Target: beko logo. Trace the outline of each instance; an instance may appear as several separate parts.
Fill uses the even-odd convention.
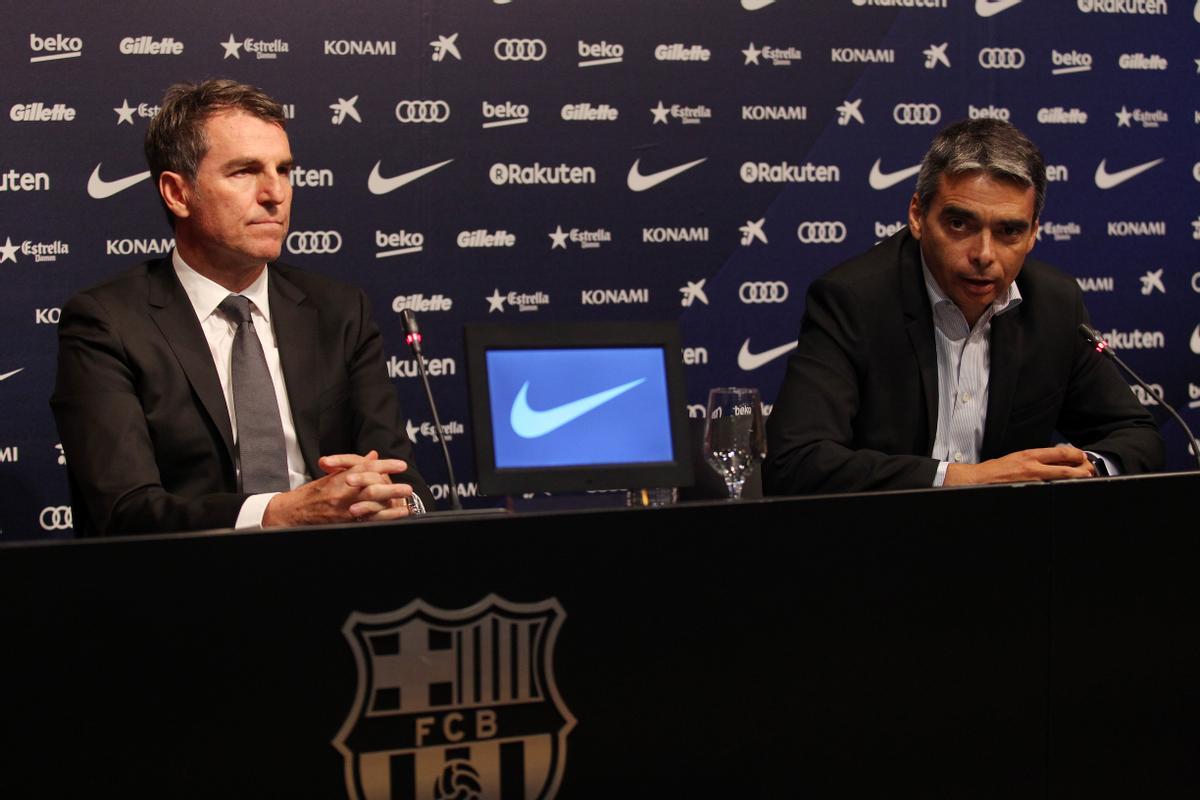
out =
[[[73,529],[72,508],[68,506],[44,507],[39,516],[39,522],[42,529],[48,531]]]
[[[602,42],[591,44],[578,39],[577,46],[579,58],[578,67],[589,67],[619,63],[623,62],[624,49],[622,44]]]
[[[42,102],[33,102],[25,104],[14,104],[10,110],[10,120],[17,122],[59,122],[64,121],[69,122],[75,120],[76,110],[61,103],[56,103],[50,106]]]
[[[279,54],[289,53],[288,43],[280,39],[270,40],[256,40],[249,37],[239,42],[231,32],[228,41],[218,43],[225,50],[222,61],[231,57],[240,60],[240,50],[244,48],[247,53],[253,53],[258,60],[271,59],[276,59]]]
[[[683,106],[676,104],[666,107],[660,99],[656,107],[649,109],[654,118],[652,124],[668,124],[668,118],[676,118],[683,124],[700,124],[703,120],[712,118],[711,108],[703,105],[693,106]]]
[[[124,238],[106,240],[105,255],[134,255],[149,254],[160,255],[168,253],[174,248],[176,241],[172,238]]]
[[[550,301],[549,295],[542,291],[530,293],[520,293],[511,291],[506,294],[500,293],[498,289],[494,289],[492,295],[484,298],[489,305],[488,311],[489,315],[495,311],[505,312],[505,303],[521,312],[535,312],[543,305],[548,305]]]
[[[286,245],[289,252],[293,254],[331,254],[339,252],[343,241],[340,233],[336,231],[291,231],[286,238]]]
[[[632,289],[605,289],[585,290],[581,291],[581,305],[636,304],[650,303],[650,288],[634,288]]]
[[[1167,59],[1158,54],[1146,55],[1140,52],[1132,54],[1121,54],[1118,60],[1118,67],[1123,70],[1168,70],[1168,63]]]
[[[34,63],[78,57],[82,55],[83,40],[78,37],[69,37],[59,34],[43,37],[30,33],[30,50],[35,53],[47,53],[43,55],[31,56],[29,62]]]
[[[889,223],[874,221],[874,236],[879,240],[892,236],[906,226],[907,223],[900,221]]]
[[[503,230],[498,230],[491,234],[484,228],[471,231],[461,231],[458,235],[456,241],[458,248],[479,248],[514,247],[516,240],[515,235]]]
[[[1098,13],[1154,15],[1164,15],[1168,13],[1166,0],[1077,0],[1077,8],[1084,13]]]
[[[933,125],[938,123],[941,119],[942,114],[939,106],[931,103],[900,103],[893,107],[893,119],[897,124],[906,125]]]
[[[1113,292],[1115,289],[1115,282],[1114,278],[1110,276],[1104,277],[1084,277],[1075,279],[1082,292]]]
[[[773,121],[777,120],[796,121],[804,121],[808,119],[807,106],[790,106],[742,105],[741,110],[741,120],[746,121]]]
[[[1107,230],[1109,236],[1125,237],[1132,236],[1166,236],[1166,221],[1108,221]]]
[[[709,228],[705,226],[688,228],[678,227],[660,227],[642,228],[643,243],[703,242],[709,242]]]
[[[1051,56],[1053,67],[1052,74],[1059,75],[1090,71],[1093,64],[1093,57],[1088,53],[1073,50],[1063,53],[1052,49]]]
[[[685,62],[694,61],[709,61],[711,57],[711,51],[698,44],[689,46],[679,43],[672,44],[659,44],[654,51],[654,58],[659,61],[681,61]]]
[[[395,108],[395,116],[400,123],[444,123],[450,118],[450,106],[445,100],[412,100],[406,99],[398,102]]]
[[[1081,226],[1076,222],[1060,223],[1046,221],[1039,224],[1038,237],[1039,241],[1044,236],[1050,236],[1055,242],[1069,241],[1075,236],[1080,236],[1082,233]]]
[[[430,312],[451,311],[453,304],[453,300],[439,293],[427,298],[421,293],[397,296],[393,299],[392,310],[397,313],[407,310],[421,313]]]
[[[1088,120],[1088,114],[1079,108],[1066,109],[1060,106],[1051,108],[1039,108],[1036,118],[1040,124],[1086,124]]]
[[[548,235],[551,240],[551,249],[567,249],[567,240],[577,243],[581,249],[594,249],[612,241],[612,233],[602,227],[594,230],[583,230],[576,228],[572,228],[568,231],[564,231],[560,225],[556,225],[556,230]]]
[[[5,244],[0,247],[0,263],[7,261],[16,262],[16,253],[18,252],[27,257],[32,256],[35,262],[49,262],[56,261],[59,255],[69,255],[70,251],[68,244],[60,240],[36,243],[28,240],[23,241],[20,245],[14,245],[10,237],[6,236]]]
[[[377,230],[375,232],[375,243],[377,248],[389,248],[385,250],[378,250],[375,257],[381,258],[405,255],[423,251],[424,237],[421,232],[410,232],[402,229],[397,232],[387,233]]]
[[[1126,332],[1114,329],[1103,333],[1103,338],[1109,342],[1113,347],[1119,350],[1134,349],[1160,349],[1165,348],[1165,334],[1160,331],[1142,331],[1138,329]]]
[[[31,173],[20,173],[12,169],[5,171],[0,171],[0,191],[50,191],[50,186],[49,174],[43,172]]]
[[[386,367],[389,378],[411,378],[420,376],[419,367],[415,359],[400,359],[393,355],[386,363]],[[456,374],[457,368],[455,359],[450,357],[434,358],[421,357],[429,377],[452,376]]]
[[[831,49],[831,63],[895,63],[895,49],[874,48],[876,49],[843,47]]]
[[[496,163],[489,169],[489,177],[495,186],[511,185],[591,184],[596,183],[596,169],[590,166],[573,166],[562,163],[556,166],[544,166],[536,162],[528,167],[513,163],[508,164]]]
[[[831,244],[845,241],[847,234],[847,227],[842,221],[806,221],[800,223],[797,229],[797,235],[800,242],[807,244]]]
[[[348,55],[391,56],[396,56],[396,42],[392,40],[383,41],[345,40],[324,40],[324,54],[342,56]]]
[[[125,55],[181,55],[184,49],[184,43],[176,41],[173,37],[163,37],[157,40],[147,34],[139,37],[127,37],[122,39],[119,44],[119,52]]]
[[[774,164],[763,162],[744,162],[740,169],[741,180],[746,183],[799,183],[814,182],[819,183],[840,182],[840,168],[836,165],[818,165],[808,162],[801,164],[792,164],[785,162]]]
[[[485,129],[528,123],[530,114],[529,105],[506,102],[493,104],[483,100],[481,108],[483,118],[488,121],[482,123],[481,127]]]
[[[619,117],[619,110],[607,103],[595,105],[586,102],[563,105],[560,114],[562,119],[566,121],[600,121],[607,122],[616,121]]]
[[[976,107],[972,105],[968,105],[968,117],[971,119],[977,119],[988,118],[1009,121],[1011,116],[1010,110],[1006,108],[990,105],[983,107]]]
[[[794,47],[778,48],[765,45],[761,48],[756,47],[752,41],[747,48],[741,51],[744,56],[744,65],[761,65],[760,59],[764,58],[774,66],[790,66],[793,62],[802,60],[802,51],[798,48]]]
[[[1019,69],[1024,66],[1026,59],[1024,52],[1019,48],[985,47],[980,50],[978,56],[978,62],[984,69]]]
[[[289,173],[289,184],[295,188],[318,187],[328,187],[334,185],[334,177],[332,172],[329,168],[312,169],[314,168],[305,169],[299,166],[294,166]]]
[[[739,286],[738,295],[742,303],[747,304],[780,303],[785,302],[790,294],[787,284],[782,281],[756,281],[754,282],[744,282]]]
[[[851,0],[852,5],[860,7],[883,7],[892,8],[896,7],[911,8],[926,8],[930,9],[943,8],[947,8],[947,0]]]
[[[493,51],[496,58],[502,61],[541,61],[547,56],[547,46],[544,40],[540,39],[514,38],[500,38],[494,44]]]

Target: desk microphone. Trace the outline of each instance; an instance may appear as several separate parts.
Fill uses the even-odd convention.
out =
[[[1080,334],[1089,344],[1093,346],[1096,352],[1111,359],[1135,380],[1146,392],[1148,396],[1153,398],[1169,412],[1182,428],[1189,440],[1193,456],[1200,468],[1200,448],[1195,437],[1190,429],[1173,407],[1157,394],[1120,358],[1116,355],[1111,346],[1103,337],[1101,333],[1084,322],[1077,329]]]
[[[408,308],[401,312],[402,323],[406,334],[406,343],[409,344],[416,358],[418,367],[442,450],[447,471],[451,510],[460,511],[462,509],[452,465],[446,442],[446,438],[433,397],[424,362],[421,345],[422,337],[414,314]]]

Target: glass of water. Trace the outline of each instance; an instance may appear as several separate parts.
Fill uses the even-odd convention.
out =
[[[745,481],[751,469],[765,457],[766,451],[761,402],[757,388],[711,388],[708,400],[704,442],[706,460],[721,476],[725,482],[731,499],[740,499]]]

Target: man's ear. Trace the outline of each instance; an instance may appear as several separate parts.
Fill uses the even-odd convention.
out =
[[[910,201],[908,212],[908,222],[910,231],[915,239],[920,239],[922,234],[922,214],[918,197],[915,192]]]
[[[158,187],[164,203],[170,212],[177,218],[185,218],[191,215],[189,207],[191,195],[191,188],[189,183],[183,175],[173,172],[165,171],[159,176]]]

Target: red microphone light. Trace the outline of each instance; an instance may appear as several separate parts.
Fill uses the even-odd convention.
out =
[[[419,333],[411,333],[406,335],[405,343],[411,346],[413,344],[414,340],[418,343],[422,342],[422,335]]]

